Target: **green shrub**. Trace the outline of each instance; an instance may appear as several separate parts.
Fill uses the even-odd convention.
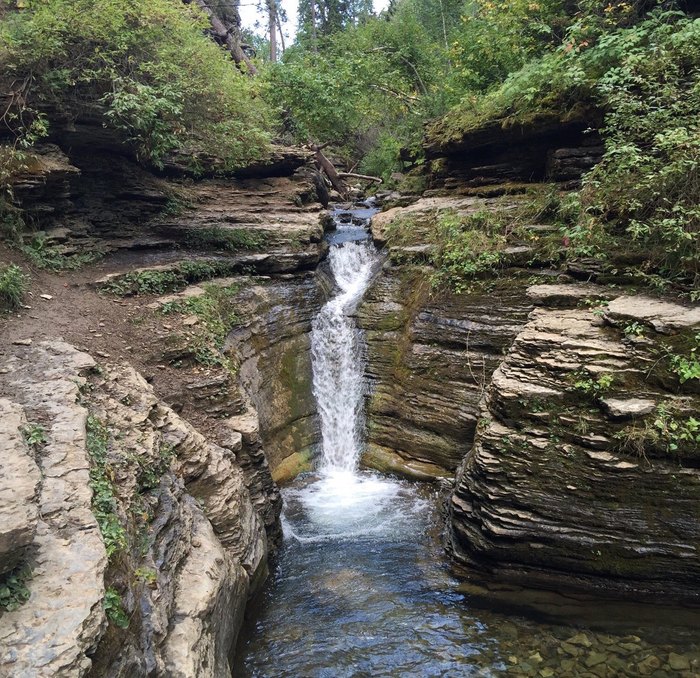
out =
[[[210,227],[189,231],[186,238],[188,243],[193,246],[213,248],[227,251],[256,250],[263,248],[267,240],[267,234],[261,231],[257,232],[242,228],[234,228]]]
[[[595,400],[602,398],[609,393],[614,382],[614,375],[607,373],[603,373],[595,377],[583,370],[571,374],[572,390],[578,391]]]
[[[483,211],[463,217],[449,211],[439,214],[436,231],[436,246],[432,257],[436,272],[433,278],[433,285],[446,285],[457,293],[465,290],[470,279],[477,275],[496,270],[501,263],[506,242],[503,220],[499,216]]]
[[[92,509],[101,532],[108,558],[110,558],[127,547],[127,538],[126,531],[117,512],[117,500],[112,480],[113,474],[108,459],[109,432],[103,422],[96,417],[90,415],[87,420],[86,431],[86,445],[90,460],[90,486],[93,492]]]
[[[654,452],[682,456],[697,456],[700,451],[700,420],[693,416],[687,416],[662,403],[656,409],[653,414],[648,417],[640,424],[634,424],[620,431],[616,436],[620,443],[621,449],[633,452],[642,457]]]
[[[23,605],[30,597],[30,593],[28,584],[32,577],[32,571],[30,567],[26,565],[19,565],[13,570],[1,576],[0,577],[0,613],[14,611]]]
[[[20,11],[5,13],[0,29],[0,70],[8,81],[23,82],[4,121],[29,143],[47,132],[46,121],[38,111],[56,110],[73,117],[101,106],[106,125],[117,130],[134,144],[141,158],[157,165],[173,150],[208,153],[224,159],[227,167],[237,167],[259,158],[267,146],[267,111],[256,91],[256,84],[240,73],[228,55],[204,34],[209,22],[195,3],[186,4],[176,0],[28,0]]]
[[[445,117],[428,127],[428,140],[439,145],[461,140],[468,133],[487,125],[522,125],[546,119],[564,122],[574,119],[595,123],[596,117],[604,115],[602,133],[605,144],[604,158],[586,177],[578,199],[576,222],[568,226],[569,256],[612,257],[617,249],[646,261],[642,266],[630,271],[646,283],[666,288],[671,280],[687,290],[697,288],[700,281],[700,21],[671,11],[653,13],[635,25],[611,30],[601,18],[583,16],[571,26],[561,45],[508,76],[503,85],[483,95],[467,97]],[[612,23],[628,23],[625,3],[611,3],[611,12],[621,12]]]
[[[235,262],[224,260],[218,261],[188,261],[180,262],[171,269],[130,272],[114,280],[104,284],[101,288],[104,292],[118,296],[127,296],[145,294],[165,294],[169,292],[175,292],[185,288],[188,284],[210,279],[218,276],[232,273],[236,267]]]
[[[0,310],[12,310],[21,306],[25,294],[28,286],[29,280],[28,276],[22,272],[21,268],[15,265],[9,265],[5,266],[0,266]]]
[[[35,423],[28,423],[27,426],[23,427],[22,432],[24,439],[28,446],[35,448],[39,447],[46,443],[46,431],[42,425]]]
[[[114,587],[108,587],[105,592],[103,603],[106,615],[110,622],[119,628],[127,628],[130,622],[129,617],[123,607],[121,595]]]
[[[103,253],[99,251],[91,251],[72,253],[66,253],[58,246],[49,244],[44,234],[37,234],[28,243],[19,245],[18,249],[29,258],[32,263],[39,268],[57,272],[69,270],[76,270],[101,258]]]

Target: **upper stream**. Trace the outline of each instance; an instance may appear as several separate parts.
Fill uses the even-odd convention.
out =
[[[278,563],[246,623],[239,643],[233,675],[262,677],[439,676],[487,676],[503,674],[537,676],[683,676],[681,664],[698,652],[693,632],[657,625],[652,633],[633,624],[594,631],[529,619],[510,612],[489,609],[465,592],[451,575],[441,541],[440,499],[432,486],[406,482],[358,470],[363,441],[364,369],[364,342],[352,316],[381,261],[362,225],[337,221],[338,229],[330,238],[329,262],[337,290],[314,320],[312,338],[313,386],[321,421],[322,449],[316,472],[298,478],[284,490],[283,528],[285,538]],[[371,209],[354,212],[355,221],[371,216]]]

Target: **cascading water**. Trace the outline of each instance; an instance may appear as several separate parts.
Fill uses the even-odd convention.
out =
[[[314,321],[311,341],[313,372],[313,387],[321,421],[322,445],[321,469],[327,473],[338,471],[349,473],[355,471],[360,454],[363,418],[364,366],[361,336],[351,315],[367,288],[378,259],[375,249],[366,240],[348,242],[333,246],[329,254],[330,267],[339,291],[322,309]]]
[[[364,358],[363,335],[357,326],[353,315],[380,263],[380,257],[369,238],[365,227],[348,222],[337,221],[329,253],[330,267],[337,291],[323,307],[313,322],[311,341],[314,392],[321,422],[321,451],[317,473],[312,482],[286,490],[283,523],[287,536],[304,543],[334,540],[398,536],[403,533],[423,504],[406,486],[393,480],[357,470],[362,449],[364,428]]]
[[[551,625],[471,605],[445,567],[445,556],[439,538],[440,523],[437,499],[432,489],[357,470],[363,443],[363,338],[352,317],[379,261],[364,228],[338,221],[338,229],[331,237],[330,265],[338,290],[315,319],[312,338],[313,381],[322,427],[322,452],[317,472],[300,477],[284,490],[283,520],[285,539],[278,564],[255,613],[242,633],[233,674],[241,678],[324,678],[456,676],[541,675],[575,675],[561,662],[571,655],[554,649],[574,633],[571,627]],[[606,635],[596,652],[606,652],[612,636]],[[367,209],[354,215],[369,217]]]

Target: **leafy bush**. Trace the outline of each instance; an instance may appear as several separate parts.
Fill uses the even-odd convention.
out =
[[[50,244],[44,235],[37,233],[29,242],[18,245],[18,249],[29,258],[32,263],[39,268],[56,271],[76,270],[101,258],[104,253],[97,251],[89,251],[65,253],[60,247]]]
[[[656,12],[633,26],[612,30],[594,17],[583,17],[570,27],[561,45],[510,75],[500,87],[483,95],[467,97],[447,115],[428,128],[428,139],[440,145],[461,139],[465,134],[489,124],[505,127],[544,119],[596,121],[595,109],[605,114],[602,132],[605,143],[604,160],[589,173],[578,197],[580,215],[569,233],[572,256],[587,256],[613,252],[617,246],[646,259],[646,264],[634,272],[647,282],[663,286],[670,280],[688,289],[697,288],[700,277],[700,19],[691,19],[678,12]],[[613,10],[625,11],[623,4],[611,5]],[[623,15],[615,19],[624,24]]]
[[[195,4],[172,0],[26,0],[24,9],[6,14],[0,27],[0,65],[6,82],[15,81],[13,104],[6,113],[3,122],[29,141],[47,132],[45,118],[38,111],[49,110],[74,117],[101,107],[107,125],[119,131],[135,145],[141,157],[157,165],[174,149],[211,153],[226,160],[228,167],[237,167],[261,156],[269,140],[265,131],[267,112],[257,93],[255,83],[241,74],[226,54],[204,34],[209,22]]]
[[[437,245],[432,257],[436,272],[433,278],[433,285],[446,285],[458,293],[466,289],[467,281],[479,274],[495,270],[501,262],[506,241],[504,233],[503,221],[497,216],[486,212],[479,212],[462,218],[452,212],[444,212],[438,218],[436,231]]]
[[[661,15],[601,40],[602,45],[616,52],[624,50],[624,55],[616,67],[609,68],[595,85],[607,109],[604,131],[606,150],[602,162],[587,176],[581,196],[587,220],[601,224],[613,234],[623,233],[632,239],[632,246],[648,258],[641,273],[652,273],[696,288],[700,281],[700,21],[666,15]]]
[[[690,344],[686,352],[677,352],[668,347],[665,348],[666,353],[672,370],[678,377],[681,384],[694,380],[700,381],[700,331],[691,338]]]
[[[0,266],[0,310],[10,310],[18,308],[21,304],[29,282],[28,276],[23,273],[20,267],[13,265]]]
[[[0,613],[14,611],[23,605],[30,597],[30,593],[28,584],[32,577],[32,572],[30,567],[26,565],[20,565],[13,570],[5,574],[0,577]]]
[[[119,296],[128,296],[146,294],[163,294],[184,289],[188,284],[198,282],[234,272],[237,266],[235,262],[223,259],[216,261],[184,261],[177,264],[172,269],[156,270],[149,270],[130,272],[102,285],[101,289],[105,292]]]
[[[622,449],[633,452],[641,456],[656,452],[681,456],[697,456],[700,449],[700,420],[692,416],[683,415],[662,402],[651,415],[640,424],[634,424],[620,431],[616,436],[620,443]]]
[[[110,622],[119,628],[127,628],[130,622],[129,617],[123,607],[121,595],[114,587],[108,587],[105,592],[103,603],[106,614]]]
[[[107,458],[109,439],[109,432],[103,422],[96,417],[90,415],[87,420],[86,431],[86,445],[90,460],[90,486],[93,492],[92,509],[101,532],[108,558],[110,558],[127,547],[127,538],[126,531],[117,512],[117,501],[112,480],[113,475]]]

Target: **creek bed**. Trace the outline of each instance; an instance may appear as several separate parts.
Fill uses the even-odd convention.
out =
[[[700,676],[700,650],[697,629],[665,623],[637,626],[627,611],[615,619],[606,611],[595,631],[575,624],[551,623],[485,607],[482,598],[477,607],[451,575],[441,540],[438,496],[430,486],[401,482],[365,473],[301,477],[284,490],[285,541],[277,565],[257,603],[253,605],[239,642],[234,676],[337,678],[363,676],[553,676],[655,676]],[[596,609],[580,609],[581,616],[588,618]]]

